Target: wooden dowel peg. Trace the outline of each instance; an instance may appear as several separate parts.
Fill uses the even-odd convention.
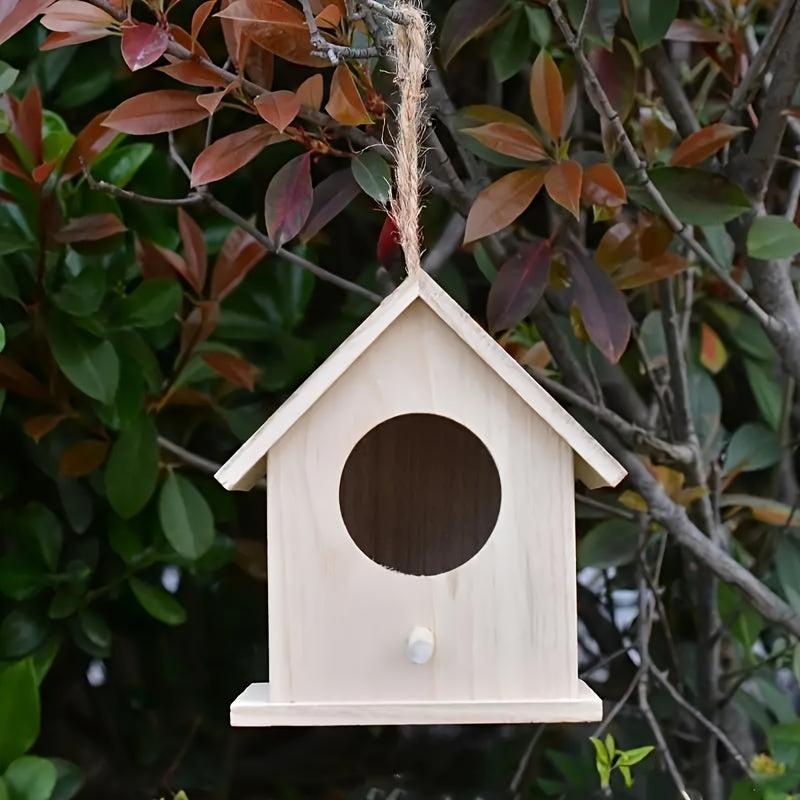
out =
[[[416,664],[426,664],[432,657],[435,649],[433,633],[429,628],[418,626],[413,628],[408,638],[407,645],[407,654],[410,660]]]

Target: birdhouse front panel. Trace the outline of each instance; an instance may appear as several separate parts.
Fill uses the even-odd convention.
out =
[[[575,582],[573,452],[567,443],[421,300],[414,300],[269,450],[267,468],[270,701],[289,702],[566,699],[578,696]]]

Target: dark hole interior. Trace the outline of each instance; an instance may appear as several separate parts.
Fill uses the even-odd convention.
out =
[[[407,574],[432,575],[449,571],[463,564],[478,552],[491,535],[499,513],[501,489],[498,471],[486,446],[467,428],[445,417],[429,414],[408,414],[389,419],[369,431],[356,445],[348,457],[341,477],[339,497],[343,520],[351,537],[362,552],[378,564]]]

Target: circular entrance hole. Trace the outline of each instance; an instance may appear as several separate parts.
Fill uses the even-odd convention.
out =
[[[491,455],[482,441],[464,426],[448,418],[431,414],[406,414],[386,420],[369,431],[354,447],[345,464],[340,483],[339,498],[343,520],[352,539],[363,553],[382,566],[411,575],[435,575],[455,569],[473,557],[489,539],[497,520],[501,497],[500,477]]]

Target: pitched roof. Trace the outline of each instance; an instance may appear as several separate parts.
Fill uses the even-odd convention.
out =
[[[215,478],[229,490],[248,490],[263,476],[264,457],[270,449],[314,404],[324,393],[416,299],[421,300],[514,392],[541,417],[574,450],[576,475],[590,488],[617,484],[626,474],[625,469],[548,393],[431,278],[424,272],[407,279],[390,295],[375,310],[239,449],[216,473]]]

